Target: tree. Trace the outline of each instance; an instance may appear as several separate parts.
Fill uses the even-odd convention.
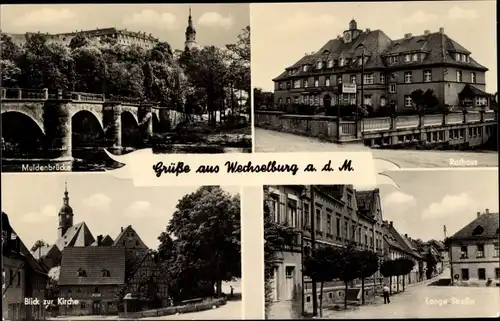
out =
[[[425,259],[427,267],[426,275],[427,279],[433,278],[432,277],[433,273],[435,269],[437,262],[429,247],[429,251],[425,254]]]
[[[311,278],[312,282],[320,282],[320,300],[319,305],[320,317],[322,317],[322,313],[323,293],[324,283],[340,277],[341,273],[341,267],[338,262],[341,262],[341,255],[338,250],[337,250],[331,246],[321,246],[314,250],[313,254],[306,257],[303,263],[303,273]]]
[[[274,102],[274,94],[271,92],[267,92],[260,88],[254,88],[254,105],[256,109],[261,109],[259,108],[265,107],[265,109],[269,109],[273,106]]]
[[[389,278],[389,287],[391,295],[392,293],[392,277],[396,275],[394,260],[387,260],[381,263],[380,270],[381,273],[384,277]]]
[[[11,37],[7,35],[3,34],[2,33],[0,37],[1,49],[1,53],[2,60],[8,60],[13,62],[17,61],[18,58],[20,53],[20,48],[13,42]]]
[[[46,246],[49,245],[43,240],[37,240],[34,244],[31,249],[31,252],[35,252],[38,251],[39,253],[40,254],[38,256],[40,261],[42,258],[41,253],[41,249]]]
[[[434,90],[429,89],[424,92],[422,89],[418,89],[413,91],[410,95],[414,104],[416,105],[416,110],[419,112],[423,112],[427,109],[433,109],[437,107],[439,103],[439,101],[435,95],[433,91]]]
[[[222,294],[222,281],[227,281],[241,277],[240,226],[240,204],[239,195],[232,196],[217,186],[203,186],[196,191],[183,197],[179,202],[166,231],[176,237],[175,241],[177,253],[174,269],[181,269],[189,267],[191,272],[197,272],[190,276],[201,281],[207,281],[216,286],[216,294],[219,298]]]
[[[360,276],[362,283],[362,304],[366,303],[365,302],[364,287],[365,283],[365,279],[373,275],[379,268],[379,260],[377,254],[372,251],[366,250],[362,250],[364,251],[359,251],[355,252],[355,254],[359,263],[359,267]]]
[[[399,293],[399,277],[403,275],[403,292],[405,289],[405,276],[409,274],[413,268],[414,264],[413,260],[404,257],[400,257],[393,261],[394,265],[394,270],[397,277],[397,290]]]
[[[360,267],[359,257],[353,244],[349,243],[346,247],[342,249],[339,262],[341,271],[340,272],[339,279],[343,281],[345,286],[344,303],[344,308],[347,309],[347,299],[348,285],[350,281],[354,280],[360,276],[359,265]]]

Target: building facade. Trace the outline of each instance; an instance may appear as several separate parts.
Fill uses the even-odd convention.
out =
[[[499,233],[499,213],[490,213],[488,209],[484,213],[478,212],[476,218],[452,236],[447,241],[449,250],[450,266],[452,278],[454,283],[460,285],[470,284],[477,285],[485,285],[489,279],[497,284],[500,282],[500,251],[499,242],[500,238]]]
[[[337,105],[363,105],[374,110],[388,106],[396,110],[411,109],[415,107],[410,95],[415,90],[432,90],[440,104],[452,106],[488,107],[490,95],[485,92],[485,73],[488,69],[480,64],[471,57],[471,52],[446,35],[442,27],[437,33],[425,30],[423,35],[405,34],[403,39],[392,40],[381,30],[359,30],[356,21],[352,20],[349,24],[349,28],[335,39],[330,40],[316,52],[307,54],[294,64],[286,68],[284,72],[273,80],[275,85],[274,90],[275,105],[280,106],[292,104],[303,104],[327,108]],[[347,83],[356,85],[350,87],[354,91],[341,90],[341,85]],[[361,97],[361,87],[363,83],[363,97]]]
[[[37,305],[29,305],[25,303],[25,298],[39,299],[42,303],[45,298],[45,289],[48,279],[46,267],[33,258],[29,251],[10,225],[6,214],[2,212],[2,308],[2,315],[4,320],[16,321],[21,320],[26,321],[43,319],[46,315],[45,309],[42,304]]]
[[[291,302],[294,298],[303,301],[304,310],[309,311],[312,307],[312,282],[308,277],[302,274],[302,265],[303,257],[311,253],[312,242],[311,237],[314,232],[316,246],[327,245],[341,248],[353,243],[359,250],[371,250],[375,252],[382,258],[384,251],[381,203],[378,189],[358,192],[350,185],[297,185],[293,186],[268,186],[270,212],[275,222],[293,227],[300,231],[291,241],[288,247],[277,254],[273,262],[265,262],[274,266],[274,276],[272,280],[272,295],[275,302]],[[342,281],[325,282],[323,290],[323,300],[324,304],[343,301],[344,291],[344,285]],[[375,285],[380,285],[380,274],[377,270],[376,274],[365,280],[365,290],[372,293]],[[350,291],[356,301],[361,283],[359,279],[350,284]]]

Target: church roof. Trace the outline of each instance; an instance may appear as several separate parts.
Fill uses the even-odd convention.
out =
[[[91,232],[85,222],[81,222],[69,228],[68,229],[63,236],[56,241],[56,244],[60,251],[63,251],[66,247],[81,246],[88,246],[92,244],[95,240]]]
[[[112,285],[116,284],[120,285],[125,283],[125,250],[123,247],[95,246],[89,246],[85,247],[72,247],[66,248],[62,255],[61,267],[59,281],[59,285]],[[103,277],[102,274],[103,269],[109,271],[109,277]],[[83,270],[86,276],[78,276],[78,270]]]
[[[452,236],[448,239],[472,239],[495,238],[499,238],[499,213],[482,213],[472,221],[457,232]]]

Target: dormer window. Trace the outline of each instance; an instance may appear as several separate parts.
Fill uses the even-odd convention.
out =
[[[358,66],[362,66],[363,62],[362,58],[361,60],[360,58],[358,61]]]
[[[283,89],[283,83],[279,83],[279,89]],[[124,244],[125,246],[125,241]]]
[[[409,62],[411,60],[411,56],[412,55],[409,54],[405,55],[404,61],[407,62]]]
[[[484,228],[481,226],[479,225],[473,230],[472,235],[474,236],[478,236],[483,234],[484,232]]]
[[[303,87],[306,88],[308,87],[308,80],[306,79],[304,80],[303,81]]]
[[[308,66],[307,65],[303,65],[302,70],[305,72],[309,71],[308,70]]]
[[[110,271],[106,269],[103,268],[101,271],[101,276],[104,277],[110,277]]]
[[[318,69],[322,69],[322,61],[317,61],[316,68]]]
[[[418,54],[416,53],[412,55],[412,61],[418,61]]]
[[[389,58],[389,64],[396,64],[398,61],[398,57],[396,56],[392,56],[390,57]]]
[[[81,269],[78,269],[77,273],[78,277],[86,277],[87,275],[86,271],[84,269],[80,268]]]
[[[339,62],[339,66],[342,67],[345,65],[345,59],[343,58],[341,58]]]
[[[467,56],[463,54],[461,56],[462,60],[461,58],[462,62],[466,62],[466,58]]]
[[[327,64],[327,68],[333,68],[333,59],[328,59]]]

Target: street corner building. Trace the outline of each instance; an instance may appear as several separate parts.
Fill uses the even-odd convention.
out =
[[[477,217],[452,236],[447,239],[452,280],[454,285],[465,286],[500,286],[500,256],[499,213],[491,213],[488,209],[483,213],[477,211]]]
[[[282,227],[284,243],[279,245],[277,251],[266,257],[265,266],[272,269],[269,277],[270,293],[268,300],[270,304],[269,318],[294,318],[290,310],[300,310],[299,314],[312,313],[314,296],[312,279],[302,273],[304,258],[311,255],[313,247],[330,246],[339,249],[344,249],[351,244],[357,251],[371,251],[378,257],[379,263],[400,258],[407,258],[414,262],[413,268],[407,275],[384,277],[379,270],[364,280],[358,279],[348,282],[348,287],[346,292],[344,282],[339,280],[324,283],[322,297],[323,306],[332,306],[344,303],[346,296],[349,304],[358,303],[362,300],[372,300],[381,293],[382,284],[390,284],[393,292],[404,290],[405,285],[416,283],[425,280],[426,263],[425,256],[431,251],[438,265],[432,267],[427,279],[443,271],[445,244],[429,244],[426,248],[422,248],[408,235],[401,235],[396,229],[393,222],[384,220],[379,189],[358,191],[351,185],[288,185],[286,186],[264,186],[264,192],[268,218],[277,228]]]
[[[30,298],[42,302],[45,298],[45,286],[48,280],[48,268],[34,258],[23,242],[9,223],[8,215],[2,211],[2,300],[2,316],[3,320],[38,320],[42,319],[46,316],[46,312],[42,305],[25,305],[25,298]]]
[[[415,35],[408,33],[401,39],[391,39],[382,30],[360,29],[354,18],[340,36],[329,41],[316,51],[306,54],[274,79],[274,106],[265,110],[257,110],[255,120],[255,126],[330,139],[338,143],[360,141],[371,147],[412,145],[417,142],[428,145],[439,145],[449,141],[451,145],[466,144],[473,146],[481,145],[490,137],[495,135],[497,115],[491,107],[496,105],[494,95],[486,92],[485,73],[489,70],[473,58],[473,53],[448,36],[443,27],[435,31],[423,30],[423,34]]]

